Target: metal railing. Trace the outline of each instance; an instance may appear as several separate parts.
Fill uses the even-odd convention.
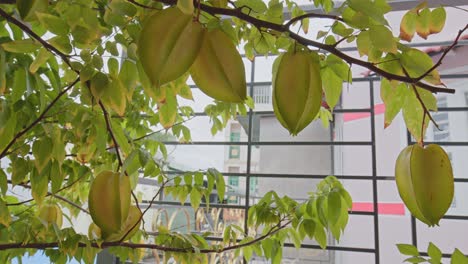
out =
[[[252,204],[250,182],[250,178],[293,179],[324,179],[328,174],[267,173],[252,171],[251,167],[253,147],[274,146],[329,146],[331,151],[332,169],[333,171],[334,153],[336,146],[361,146],[370,148],[371,156],[371,175],[362,175],[334,174],[338,178],[344,180],[362,181],[371,183],[371,191],[373,210],[369,212],[361,211],[353,211],[349,214],[372,217],[374,233],[373,247],[358,247],[334,245],[328,246],[326,250],[333,252],[359,252],[369,254],[374,254],[374,263],[381,263],[381,251],[382,253],[379,221],[379,194],[378,187],[380,182],[394,181],[394,175],[378,175],[377,165],[377,158],[375,98],[374,94],[375,84],[380,78],[372,76],[353,79],[353,83],[367,83],[369,91],[369,101],[370,107],[358,108],[338,108],[334,110],[334,114],[357,113],[364,113],[369,114],[370,128],[370,140],[348,141],[335,141],[333,137],[334,131],[332,123],[329,132],[329,140],[311,141],[253,141],[253,119],[255,115],[273,115],[273,111],[255,111],[250,109],[247,115],[248,125],[246,129],[247,141],[234,142],[228,141],[195,141],[188,144],[172,141],[163,143],[167,145],[222,146],[238,145],[246,148],[245,172],[236,173],[222,172],[226,176],[237,176],[245,179],[245,191],[243,204],[210,204],[210,208],[243,209],[247,212]],[[251,63],[251,75],[248,84],[251,98],[259,95],[264,96],[264,91],[256,92],[256,88],[263,89],[271,86],[270,82],[255,82],[255,59]],[[418,246],[418,230],[415,219],[411,216],[411,243]],[[190,206],[189,202],[182,205],[177,202],[161,200],[152,205],[156,208],[175,206]],[[438,109],[439,112],[468,112],[468,106],[449,106]],[[435,143],[444,146],[468,147],[468,141],[443,141]],[[468,74],[452,74],[448,75],[442,75],[442,79],[463,79],[468,78]],[[447,215],[442,219],[451,220],[468,220],[468,215]],[[303,244],[302,249],[321,249],[315,244]],[[456,178],[455,183],[468,183],[468,178]],[[406,138],[408,144],[415,144],[408,132]],[[245,232],[248,232],[247,216],[245,212],[244,225]],[[197,113],[197,118],[205,116],[205,113]],[[285,247],[293,247],[293,244],[286,243]],[[444,257],[449,257],[448,252],[444,252]],[[168,173],[176,174],[180,172],[168,171]],[[424,256],[428,252],[422,252]],[[427,144],[432,143],[427,140]]]

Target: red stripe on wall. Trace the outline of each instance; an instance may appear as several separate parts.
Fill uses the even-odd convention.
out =
[[[352,121],[366,118],[370,117],[370,113],[345,113],[344,116],[344,122]],[[374,109],[375,115],[382,114],[385,112],[385,105],[383,104],[378,104],[374,106]]]
[[[378,213],[384,215],[404,215],[405,213],[405,209],[404,204],[400,203],[378,203]],[[374,212],[374,207],[373,203],[369,202],[355,202],[357,203],[353,203],[352,210],[352,211],[361,212]]]

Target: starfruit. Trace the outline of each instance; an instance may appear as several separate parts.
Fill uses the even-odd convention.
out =
[[[320,66],[318,54],[314,52],[304,51],[290,51],[279,56],[275,61],[273,68],[273,102],[274,112],[281,125],[285,127],[292,135],[296,135],[312,122],[317,115],[320,109],[322,98],[322,83],[320,73]]]
[[[101,229],[103,237],[120,231],[126,220],[129,214],[131,190],[129,177],[110,171],[103,171],[97,175],[91,185],[88,200],[90,214],[95,224]]]
[[[396,182],[400,196],[407,207],[413,216],[430,226],[438,225],[439,221],[447,211],[451,204],[454,193],[454,179],[451,164],[448,156],[439,145],[431,144],[425,147],[414,145],[406,147],[399,155],[396,162],[395,171]]]
[[[128,216],[125,222],[122,226],[121,230],[115,233],[105,237],[103,238],[107,241],[120,241],[120,240],[124,241],[130,239],[139,229],[141,222],[142,213],[138,207],[133,205],[132,205],[129,210]]]
[[[207,95],[217,100],[228,102],[240,103],[246,99],[246,83],[244,63],[233,42],[221,29],[215,29],[205,33],[202,46],[197,57],[190,70],[191,75],[193,80],[199,89]]]
[[[45,224],[50,225],[54,223],[60,228],[62,226],[63,216],[62,212],[59,206],[54,204],[44,204],[40,209],[39,213],[39,217]]]
[[[154,14],[147,19],[140,34],[137,53],[144,71],[154,86],[159,87],[180,77],[188,71],[196,58],[202,44],[203,36],[205,31],[199,22],[193,21],[192,15],[183,14],[178,8],[172,7],[161,11]]]

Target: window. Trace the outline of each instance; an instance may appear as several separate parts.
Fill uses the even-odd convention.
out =
[[[238,187],[239,185],[239,176],[229,176],[228,180],[228,184],[232,186]]]
[[[254,177],[252,178],[250,178],[250,192],[253,193],[257,191],[258,178]]]
[[[258,85],[253,88],[253,97],[255,104],[271,104],[271,102],[272,90],[270,85]]]
[[[448,141],[450,136],[449,129],[449,117],[448,112],[437,112],[432,115],[433,118],[439,127],[438,129],[435,125],[433,128],[433,140],[436,141]],[[445,97],[441,97],[439,98],[438,99],[438,105],[437,103],[438,108],[443,107],[447,107],[447,98]]]
[[[230,138],[230,142],[240,142],[240,124],[238,123],[232,123],[231,125]],[[232,159],[239,159],[240,157],[240,146],[238,145],[230,145],[229,148],[229,158]]]
[[[231,190],[235,192],[237,192],[237,190],[239,186],[239,176],[229,176],[228,179],[228,185],[229,185]],[[228,203],[231,204],[238,204],[239,198],[238,200],[238,196],[234,194],[235,195],[228,195]],[[240,167],[230,166],[228,168],[228,172],[231,173],[239,173],[240,171]]]

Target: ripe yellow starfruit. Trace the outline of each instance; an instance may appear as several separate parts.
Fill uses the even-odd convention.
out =
[[[200,90],[209,96],[217,100],[228,102],[241,103],[246,99],[246,83],[244,63],[233,42],[221,29],[215,29],[205,33],[203,43],[198,55],[190,70],[191,75],[193,80]]]
[[[128,216],[130,205],[131,190],[129,177],[110,171],[103,171],[97,175],[91,185],[88,200],[90,214],[95,224],[101,229],[103,238],[119,231],[120,231]]]
[[[320,65],[317,53],[306,51],[290,51],[279,56],[275,61],[273,68],[273,105],[275,114],[280,123],[293,135],[296,135],[312,122],[317,115],[320,109],[322,98],[322,83],[320,73]]]
[[[454,180],[451,163],[447,154],[439,145],[431,144],[425,147],[414,145],[406,147],[399,155],[396,162],[395,171],[395,176],[398,189],[401,198],[413,216],[430,226],[438,225],[439,221],[447,211],[451,204],[454,193]]]
[[[159,87],[180,77],[189,70],[194,61],[197,56],[202,44],[203,36],[205,31],[199,22],[193,21],[192,15],[187,15],[181,12],[179,8],[171,7],[154,14],[147,19],[140,34],[137,53],[144,71],[154,86]]]

